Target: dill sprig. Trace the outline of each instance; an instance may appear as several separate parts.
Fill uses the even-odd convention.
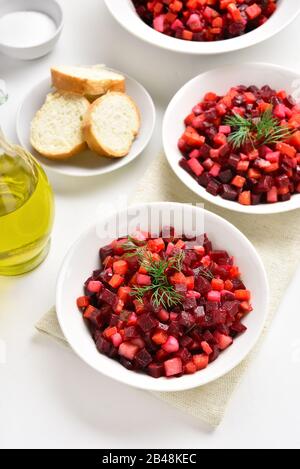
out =
[[[286,140],[292,135],[292,131],[289,127],[281,125],[278,119],[273,116],[272,109],[270,108],[265,111],[257,123],[256,127],[257,135],[257,140],[262,141],[265,145],[274,143]]]
[[[146,245],[137,245],[135,241],[132,237],[128,236],[128,241],[123,244],[122,246],[125,252],[125,257],[129,258],[132,257],[138,257],[139,260],[144,258],[144,256],[147,252]]]
[[[225,123],[231,127],[232,131],[228,138],[228,142],[232,144],[234,148],[238,149],[242,147],[247,143],[251,143],[254,148],[254,144],[263,145],[267,145],[287,140],[293,133],[289,127],[282,125],[279,120],[273,114],[273,108],[269,107],[259,118],[249,119],[243,117],[236,113],[233,115],[226,118]]]
[[[201,276],[205,278],[210,281],[214,279],[214,275],[210,270],[209,268],[205,267],[200,267],[197,269],[197,273]]]
[[[244,146],[247,142],[252,141],[252,134],[253,123],[238,114],[234,114],[233,116],[228,117],[225,121],[226,125],[228,125],[233,129],[231,133],[228,138],[228,142],[232,144],[234,148],[240,148]]]
[[[127,242],[123,245],[123,249],[126,251],[125,256],[135,256],[137,257],[141,267],[145,269],[152,280],[151,286],[135,286],[132,291],[132,294],[138,301],[143,302],[144,297],[147,295],[151,295],[151,300],[154,307],[159,307],[161,306],[166,309],[171,308],[181,303],[183,298],[181,294],[175,290],[174,286],[170,284],[167,274],[168,269],[173,269],[180,272],[182,270],[185,253],[181,250],[175,253],[176,254],[168,259],[155,260],[150,252],[147,251],[146,245],[141,246],[137,246],[132,238],[129,237]]]

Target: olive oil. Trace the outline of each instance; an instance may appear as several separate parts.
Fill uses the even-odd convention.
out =
[[[37,162],[27,154],[25,159],[23,153],[9,154],[0,148],[0,275],[17,275],[25,273],[37,267],[45,258],[49,250],[51,229],[53,224],[54,206],[52,191],[44,172]]]

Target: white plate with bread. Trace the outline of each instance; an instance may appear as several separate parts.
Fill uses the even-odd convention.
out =
[[[78,67],[64,66],[51,68],[51,75],[38,84],[28,93],[20,107],[17,118],[17,134],[21,145],[30,150],[45,168],[68,176],[83,177],[107,174],[126,165],[139,156],[148,144],[152,136],[155,124],[155,108],[151,97],[142,85],[123,73],[99,65],[90,67]]]

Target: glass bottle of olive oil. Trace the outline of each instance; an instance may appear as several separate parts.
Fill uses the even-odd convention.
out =
[[[52,191],[44,171],[34,158],[26,151],[20,147],[8,143],[0,130],[0,275],[17,275],[25,273],[34,269],[45,259],[49,250],[51,229],[53,224],[54,204]]]

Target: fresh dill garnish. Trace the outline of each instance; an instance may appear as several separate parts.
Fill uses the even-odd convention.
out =
[[[292,135],[292,131],[289,127],[281,125],[278,119],[273,116],[272,109],[270,108],[264,112],[262,116],[257,123],[256,127],[257,135],[257,140],[262,141],[265,145],[274,143],[286,140]]]
[[[214,275],[210,270],[209,268],[205,267],[200,267],[197,269],[197,273],[201,276],[205,278],[210,281],[214,279]]]
[[[177,252],[171,257],[167,259],[156,260],[147,249],[146,245],[140,246],[136,245],[133,239],[129,237],[127,242],[123,244],[123,248],[125,251],[125,257],[130,257],[137,256],[140,266],[145,269],[152,280],[151,286],[135,286],[132,290],[132,294],[138,301],[143,302],[144,296],[151,295],[151,300],[154,307],[159,307],[161,306],[166,309],[171,308],[181,303],[183,298],[181,294],[175,290],[174,286],[170,284],[167,272],[169,269],[173,269],[179,272],[182,270],[185,253],[181,250]]]
[[[232,129],[232,131],[228,138],[228,142],[232,144],[234,148],[240,148],[244,146],[248,142],[252,142],[252,133],[253,123],[238,114],[233,114],[235,115],[229,117],[225,119],[225,124],[230,126]]]
[[[123,244],[122,247],[124,249],[125,253],[125,257],[129,258],[132,257],[137,257],[141,260],[143,258],[147,250],[145,245],[137,245],[135,241],[132,237],[128,236],[128,241]]]
[[[258,118],[248,119],[236,113],[234,115],[230,116],[225,119],[225,124],[231,127],[232,131],[228,138],[228,142],[236,149],[242,148],[245,144],[250,143],[254,147],[255,144],[262,145],[267,145],[287,140],[293,133],[289,127],[282,125],[279,120],[274,116],[272,107],[270,107]]]

